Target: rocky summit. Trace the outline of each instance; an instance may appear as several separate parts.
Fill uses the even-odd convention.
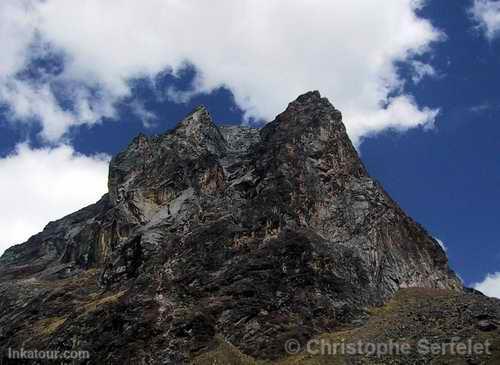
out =
[[[407,216],[365,169],[347,135],[340,112],[316,91],[301,95],[263,129],[215,124],[204,107],[197,108],[172,130],[157,136],[139,135],[109,163],[109,192],[98,202],[64,218],[48,224],[42,232],[7,250],[0,260],[0,343],[6,364],[12,357],[12,350],[27,349],[88,352],[88,359],[71,359],[72,363],[105,364],[175,364],[194,363],[219,364],[288,363],[378,363],[364,357],[322,359],[291,356],[286,346],[291,339],[301,345],[310,339],[352,328],[372,336],[374,320],[387,338],[409,338],[424,329],[443,328],[444,324],[428,327],[433,317],[455,318],[458,312],[470,313],[443,331],[446,337],[470,328],[497,334],[498,302],[464,288],[450,267],[442,247],[424,228]],[[399,321],[387,314],[396,308],[414,308]],[[392,358],[393,363],[427,363],[417,355],[404,359]],[[410,304],[397,307],[405,299]]]

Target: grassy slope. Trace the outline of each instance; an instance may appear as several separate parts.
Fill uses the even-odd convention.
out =
[[[302,365],[347,364],[489,364],[500,364],[500,330],[484,332],[477,328],[479,319],[488,317],[490,322],[499,324],[500,316],[500,301],[476,295],[429,289],[403,289],[383,307],[372,309],[369,321],[363,327],[341,329],[337,332],[322,335],[318,337],[333,343],[361,341],[365,342],[386,343],[390,340],[400,343],[409,343],[413,350],[407,355],[378,357],[318,355],[312,355],[305,353],[286,357],[274,362],[254,359],[243,354],[234,346],[219,339],[214,349],[199,355],[193,359],[193,364],[222,365],[266,365],[270,364],[285,365],[298,364]],[[416,342],[423,338],[436,343],[448,343],[452,341],[466,342],[469,338],[475,343],[488,340],[492,343],[491,347],[492,355],[470,356],[453,355],[449,353],[442,355],[428,355],[418,354],[416,350]]]

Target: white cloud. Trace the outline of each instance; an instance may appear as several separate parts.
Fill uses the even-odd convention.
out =
[[[425,76],[433,77],[437,75],[436,71],[430,64],[415,60],[411,62],[412,68],[413,66],[414,73],[412,77],[412,82],[416,83],[420,82]]]
[[[112,105],[113,101],[106,98],[93,98],[85,87],[70,83],[61,85],[65,88],[66,96],[71,98],[74,104],[73,110],[65,110],[58,102],[52,90],[52,84],[60,82],[36,83],[9,77],[8,81],[0,83],[0,99],[9,105],[12,119],[23,122],[30,122],[39,117],[43,122],[43,129],[40,135],[47,141],[57,141],[61,139],[70,127],[85,124],[95,124],[103,117],[114,117],[114,110]]]
[[[0,253],[13,244],[24,242],[32,235],[42,230],[48,222],[62,217],[96,201],[107,191],[107,175],[109,158],[103,155],[89,156],[78,155],[71,147],[65,145],[54,148],[32,149],[25,144],[20,144],[12,154],[0,160],[0,205],[2,209],[0,213]]]
[[[140,118],[142,122],[145,127],[152,127],[157,117],[155,114],[150,111],[148,111],[143,103],[137,100],[135,100],[131,102],[130,101],[129,105],[132,111],[136,116]]]
[[[500,298],[500,272],[497,272],[493,274],[488,274],[482,282],[474,284],[472,285],[475,289],[480,291],[484,294],[488,296],[493,297]]]
[[[447,251],[447,248],[443,242],[443,241],[435,237],[434,238],[445,252]]]
[[[479,26],[489,40],[491,40],[500,34],[500,1],[484,0],[475,0],[473,5],[470,11],[474,19],[478,22]]]
[[[16,72],[19,68],[24,66],[25,61],[28,55],[30,45],[33,40],[35,26],[36,22],[33,16],[33,8],[30,0],[2,0],[0,3],[0,42],[1,46],[0,59],[0,76],[12,74]]]
[[[28,1],[2,0],[8,4],[0,13],[0,25],[6,18],[14,25],[0,31],[0,47],[13,29],[26,30],[13,33],[8,50],[14,54],[8,67],[0,73],[9,78],[27,52],[28,34],[36,34],[55,51],[63,55],[65,71],[50,82],[74,83],[102,90],[100,103],[106,107],[94,108],[95,100],[83,95],[87,118],[78,110],[63,116],[49,97],[42,98],[44,105],[30,111],[42,118],[46,138],[56,140],[71,125],[97,122],[103,113],[110,113],[114,102],[130,94],[129,79],[140,77],[153,77],[166,70],[176,73],[188,63],[196,68],[197,76],[191,88],[195,93],[208,92],[223,85],[232,91],[236,101],[248,117],[271,119],[299,94],[317,88],[343,112],[348,130],[353,140],[390,126],[402,130],[435,121],[436,111],[419,107],[412,97],[401,93],[403,83],[394,65],[394,61],[405,61],[428,51],[431,43],[440,39],[440,33],[427,21],[416,16],[415,12],[424,2],[416,0],[386,0],[382,8],[378,2],[369,0],[336,1],[312,0],[221,0],[214,2],[198,0],[151,0],[144,2],[129,0],[87,0],[79,7],[65,0]],[[194,93],[178,94],[177,100],[183,100]],[[43,114],[47,110],[57,114],[56,119]],[[14,103],[13,111],[23,117]]]
[[[387,99],[387,105],[376,110],[371,110],[367,111],[361,110],[354,110],[349,117],[356,122],[347,125],[350,133],[350,137],[356,142],[360,137],[379,132],[384,129],[389,128],[396,130],[403,131],[418,125],[422,125],[428,128],[432,126],[436,116],[440,110],[433,110],[426,107],[419,109],[412,97],[405,95]]]
[[[62,136],[67,128],[73,124],[73,118],[72,114],[61,109],[48,85],[33,86],[29,83],[13,79],[0,85],[0,96],[4,102],[8,103],[16,118],[22,121],[29,121],[35,118],[39,117],[46,121],[50,121],[44,125],[43,135],[50,139]]]
[[[489,111],[497,108],[496,106],[491,104],[490,102],[486,101],[468,108],[468,112],[469,111],[473,113],[481,113]]]

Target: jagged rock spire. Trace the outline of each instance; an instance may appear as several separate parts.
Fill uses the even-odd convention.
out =
[[[186,143],[190,145],[205,148],[212,153],[218,155],[222,154],[225,149],[225,141],[217,127],[214,123],[211,116],[208,111],[204,106],[198,106],[194,111],[187,116],[184,120],[180,122],[174,133],[178,136],[182,136],[186,138]]]

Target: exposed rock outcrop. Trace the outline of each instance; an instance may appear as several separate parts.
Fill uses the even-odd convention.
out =
[[[347,136],[340,112],[317,92],[309,92],[297,98],[274,120],[261,129],[215,125],[206,109],[199,107],[173,130],[153,138],[141,135],[111,161],[109,175],[109,192],[97,203],[47,226],[44,231],[23,244],[9,248],[0,260],[0,306],[1,346],[14,348],[20,344],[49,348],[90,350],[92,363],[181,363],[213,343],[215,336],[222,337],[245,353],[257,357],[272,358],[283,356],[283,343],[290,337],[306,339],[362,316],[366,307],[382,304],[400,288],[417,287],[462,290],[462,283],[449,268],[445,254],[439,245],[424,229],[405,214],[376,181],[370,177]],[[36,329],[51,320],[50,333]]]

